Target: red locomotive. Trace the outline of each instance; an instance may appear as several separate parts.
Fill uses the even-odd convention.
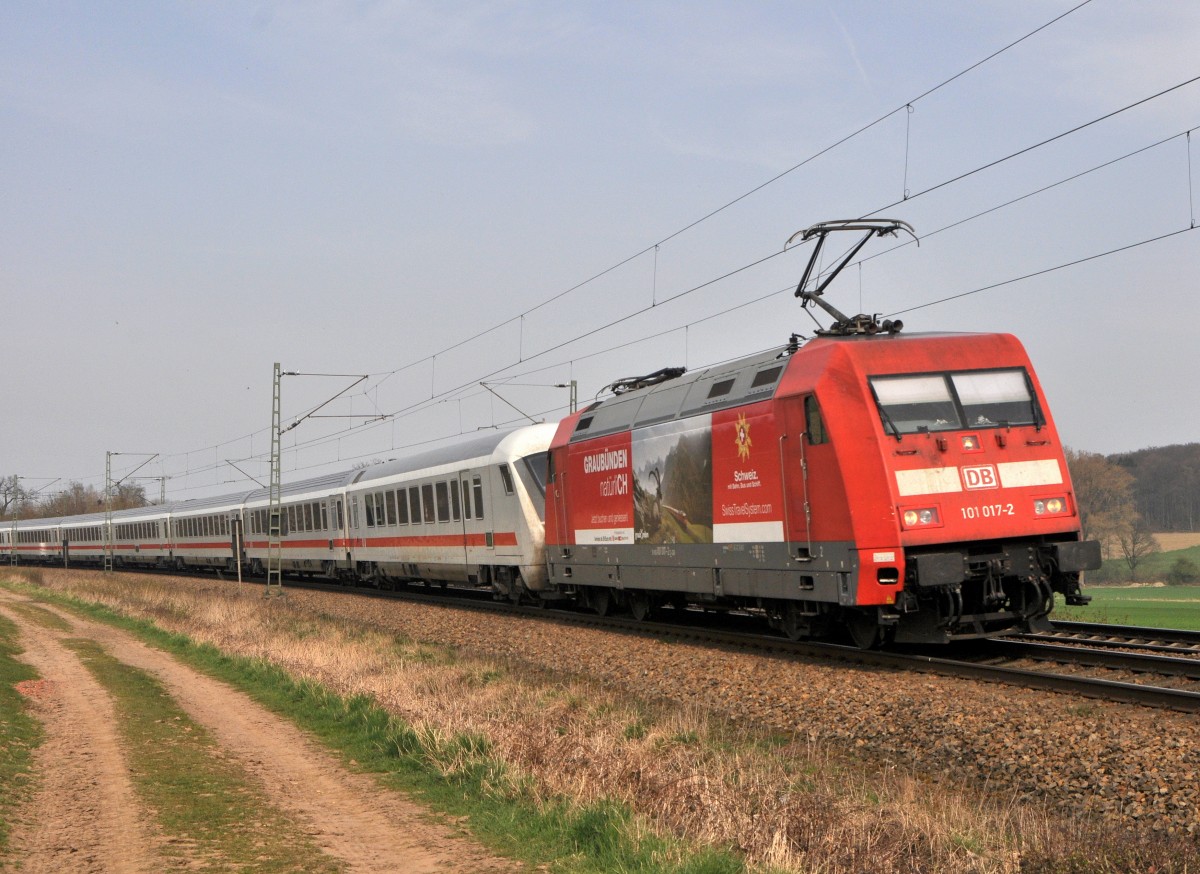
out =
[[[562,420],[551,445],[545,521],[548,585],[603,612],[618,604],[643,617],[664,604],[765,610],[773,626],[792,637],[823,636],[845,627],[861,647],[887,642],[944,642],[1036,627],[1045,621],[1057,591],[1071,604],[1087,603],[1080,590],[1080,572],[1100,566],[1099,543],[1080,540],[1080,521],[1061,444],[1028,356],[1014,337],[1002,334],[900,334],[901,325],[869,316],[846,317],[820,298],[832,278],[872,236],[908,229],[901,221],[826,222],[803,232],[818,242],[796,295],[827,310],[836,321],[813,340],[686,375],[670,370],[614,384],[614,397]],[[814,291],[804,290],[826,234],[838,230],[865,230],[862,240]]]

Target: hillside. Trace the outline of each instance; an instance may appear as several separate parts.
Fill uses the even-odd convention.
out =
[[[1134,477],[1133,494],[1137,509],[1152,530],[1159,532],[1200,532],[1200,443],[1189,443],[1107,455],[1108,461],[1125,469]]]

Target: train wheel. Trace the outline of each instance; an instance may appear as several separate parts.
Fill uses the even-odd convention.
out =
[[[780,613],[776,626],[789,640],[796,641],[809,636],[810,628],[808,621],[802,615],[794,602],[788,602]]]
[[[875,617],[872,613],[861,611],[852,611],[847,618],[847,628],[854,643],[859,649],[866,650],[872,649],[878,646],[880,642],[880,629]]]
[[[592,589],[588,595],[588,605],[594,610],[596,614],[602,617],[607,616],[611,610],[612,602],[611,595],[607,589]]]
[[[649,594],[644,592],[633,592],[628,595],[631,614],[636,621],[646,621],[652,618],[654,605],[652,600]]]

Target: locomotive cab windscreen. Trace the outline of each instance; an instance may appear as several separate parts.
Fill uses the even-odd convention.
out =
[[[1028,426],[1042,427],[1044,420],[1027,372],[1022,367],[997,370],[948,372],[932,374],[870,377],[869,381],[886,430],[898,439],[903,434],[970,429]]]

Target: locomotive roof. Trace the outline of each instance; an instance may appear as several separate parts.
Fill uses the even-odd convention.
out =
[[[740,359],[691,372],[647,388],[631,390],[595,405],[580,416],[571,440],[580,440],[753,402],[771,397],[786,367],[788,358],[787,347],[779,347]]]
[[[628,391],[592,405],[579,416],[571,437],[572,442],[747,404],[773,397],[795,352],[800,358],[808,351],[843,349],[875,357],[868,349],[878,350],[906,348],[906,354],[912,354],[923,345],[931,349],[940,346],[939,342],[988,337],[1004,338],[1008,335],[947,332],[830,336],[817,337],[802,346],[786,345],[693,372],[648,387]]]

